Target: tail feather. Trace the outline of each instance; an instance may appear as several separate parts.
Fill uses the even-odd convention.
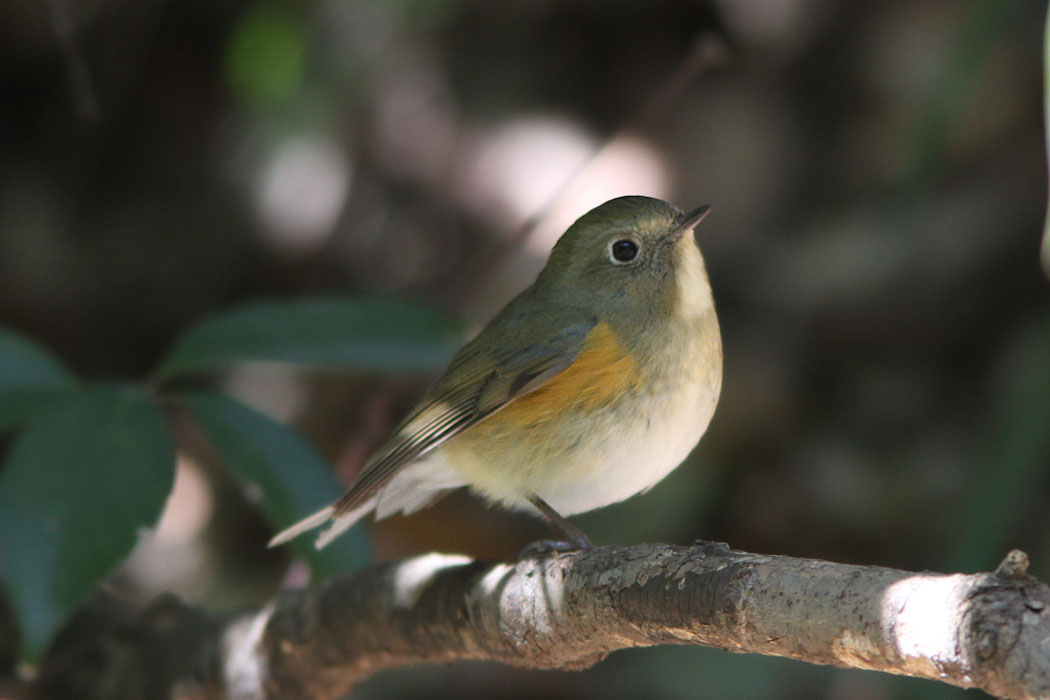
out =
[[[273,547],[283,544],[308,531],[320,527],[330,521],[330,525],[320,533],[314,545],[320,550],[370,512],[375,511],[377,520],[397,512],[408,514],[414,512],[446,494],[449,490],[463,486],[464,482],[441,462],[424,461],[416,463],[398,473],[380,492],[353,510],[337,514],[334,504],[321,509],[280,532],[271,539],[268,546]]]
[[[320,550],[341,534],[347,530],[363,517],[374,509],[376,500],[373,498],[364,504],[353,510],[343,513],[331,518],[331,525],[321,532],[318,536],[315,542],[315,547]]]
[[[326,506],[275,535],[268,543],[268,548],[276,547],[289,541],[310,530],[320,527],[330,520],[333,524],[320,534],[316,542],[316,547],[320,549],[326,545],[335,537],[344,532],[375,507],[375,498],[368,502],[352,511],[333,517],[334,511],[334,505]]]
[[[275,535],[268,543],[268,547],[272,548],[285,543],[305,532],[320,526],[331,517],[334,508],[330,505],[321,509],[301,520]]]

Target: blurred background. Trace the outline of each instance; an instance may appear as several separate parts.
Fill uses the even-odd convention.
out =
[[[354,292],[420,299],[479,325],[534,277],[558,234],[575,218],[610,197],[645,193],[690,208],[706,202],[715,207],[698,232],[720,311],[726,358],[723,399],[707,435],[687,463],[647,494],[575,520],[599,543],[724,541],[739,549],[922,570],[989,571],[1014,546],[1030,552],[1034,575],[1050,579],[1050,294],[1037,260],[1047,188],[1042,119],[1041,45],[1045,4],[1026,0],[892,0],[876,3],[775,0],[514,2],[466,0],[4,0],[0,13],[0,322],[41,340],[84,377],[143,380],[181,331],[204,315],[248,300]],[[584,674],[528,673],[480,663],[387,672],[361,685],[355,697],[776,698],[870,699],[978,697],[931,683],[688,647],[628,651]],[[111,585],[142,601],[169,589],[194,603],[221,609],[257,604],[307,573],[283,552],[265,550],[269,529],[187,424],[174,492],[157,533],[139,547]],[[426,387],[430,377],[318,375],[247,367],[222,379],[224,389],[305,432],[347,478]],[[377,558],[385,560],[433,549],[504,558],[545,532],[541,522],[492,510],[464,494],[411,518],[394,518],[372,528]]]

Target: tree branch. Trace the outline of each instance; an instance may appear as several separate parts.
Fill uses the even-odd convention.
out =
[[[1011,699],[1050,697],[1050,587],[1026,575],[1027,556],[1015,550],[994,573],[942,575],[739,552],[718,543],[687,547],[660,545],[607,547],[510,563],[475,562],[461,556],[430,554],[324,582],[311,588],[284,591],[262,611],[225,618],[204,614],[167,599],[136,616],[105,614],[66,628],[39,679],[46,697],[98,697],[98,686],[69,687],[80,662],[89,657],[98,669],[90,681],[116,690],[111,697],[250,698],[338,698],[376,671],[415,664],[482,658],[534,669],[584,669],[616,649],[661,644],[693,644],[929,678]],[[122,660],[111,673],[99,658]],[[100,617],[113,628],[99,634]],[[149,685],[151,695],[133,692]]]

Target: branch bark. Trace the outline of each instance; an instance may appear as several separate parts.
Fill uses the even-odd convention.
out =
[[[1015,550],[993,573],[942,575],[739,552],[720,544],[704,543],[691,547],[660,545],[609,547],[507,563],[477,562],[461,556],[431,554],[337,578],[308,588],[283,591],[264,610],[227,617],[206,614],[167,598],[138,614],[90,608],[114,605],[96,601],[62,634],[42,671],[39,686],[45,698],[342,698],[358,682],[385,668],[480,658],[535,669],[585,669],[619,648],[664,644],[695,644],[933,679],[1007,698],[1049,698],[1050,690],[1050,587],[1026,575],[1027,556]],[[90,658],[94,671],[86,674],[83,665]]]

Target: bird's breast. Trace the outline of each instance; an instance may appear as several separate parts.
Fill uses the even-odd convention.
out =
[[[570,366],[534,391],[513,401],[494,417],[496,423],[526,425],[539,421],[554,420],[553,415],[599,413],[636,391],[643,382],[639,360],[622,345],[607,323],[598,323],[584,341],[583,345]]]
[[[607,324],[598,324],[571,366],[529,395],[517,399],[498,412],[450,441],[445,448],[451,466],[479,492],[512,507],[527,507],[524,496],[534,492],[564,514],[582,512],[616,502],[654,485],[683,460],[705,431],[718,397],[718,382],[713,382],[702,338],[689,334],[667,335],[666,342],[651,346],[661,356],[629,351]]]

